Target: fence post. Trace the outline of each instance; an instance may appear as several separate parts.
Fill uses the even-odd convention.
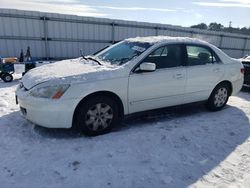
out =
[[[222,48],[223,38],[225,36],[221,35],[220,35],[219,48]]]
[[[112,31],[111,35],[112,39],[112,44],[116,43],[115,42],[115,23],[113,21],[111,25],[112,27]]]
[[[242,50],[242,56],[241,54],[242,58],[245,54],[246,49],[247,51],[247,42],[248,38],[246,38],[245,37],[244,42]]]
[[[48,36],[48,26],[47,22],[48,18],[44,16],[43,18],[42,16],[44,31],[44,40],[45,44],[44,42],[45,46],[45,54],[46,60],[49,60],[49,51]]]
[[[158,36],[159,34],[159,28],[157,27],[155,27],[155,35]]]
[[[194,32],[192,31],[190,31],[191,38],[195,37],[194,36]]]

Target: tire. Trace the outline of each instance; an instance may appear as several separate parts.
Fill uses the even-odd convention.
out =
[[[119,124],[121,120],[119,117],[119,109],[117,103],[109,97],[103,96],[99,96],[97,97],[93,97],[81,103],[79,107],[77,109],[75,118],[73,126],[84,133],[86,135],[91,136],[95,136],[103,134],[110,132],[115,125]]]
[[[13,76],[11,74],[7,73],[3,73],[1,78],[3,78],[1,79],[5,82],[12,82],[13,80]]]
[[[222,109],[226,104],[230,95],[231,91],[229,85],[225,83],[223,83],[218,85],[217,85],[211,94],[207,102],[207,108],[211,111],[218,111]]]

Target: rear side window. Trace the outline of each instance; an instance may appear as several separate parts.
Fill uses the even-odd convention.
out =
[[[175,44],[171,44],[173,45],[167,45],[159,48],[154,51],[146,57],[143,61],[144,62],[148,62],[155,63],[156,65],[156,69],[168,68],[180,66],[182,65],[182,59],[181,57],[182,49],[181,45]]]
[[[215,61],[212,53],[211,50],[208,49],[203,47],[197,46],[188,46],[186,47],[187,51],[187,57],[188,65],[192,66],[199,65],[211,64]]]

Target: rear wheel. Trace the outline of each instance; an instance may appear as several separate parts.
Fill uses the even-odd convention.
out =
[[[3,73],[1,76],[2,80],[5,82],[12,82],[13,80],[13,76],[11,74],[7,73]]]
[[[111,131],[114,126],[120,122],[120,120],[118,110],[118,105],[110,98],[105,96],[102,96],[98,97],[94,97],[81,104],[80,105],[76,113],[76,121],[74,122],[77,128],[87,135],[92,136],[103,134],[108,132]]]
[[[226,104],[230,95],[230,88],[228,84],[224,83],[222,83],[215,87],[215,88],[211,94],[207,102],[207,106],[209,110],[214,111],[218,111],[222,109]]]

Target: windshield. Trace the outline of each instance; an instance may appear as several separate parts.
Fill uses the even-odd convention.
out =
[[[149,47],[153,45],[149,43],[133,42],[125,41],[121,43],[116,45],[115,45],[112,47],[104,50],[95,55],[95,57],[99,59],[99,60],[106,61],[112,64],[116,64],[118,65],[123,64],[127,62],[135,57],[137,57],[140,55],[149,48]]]

